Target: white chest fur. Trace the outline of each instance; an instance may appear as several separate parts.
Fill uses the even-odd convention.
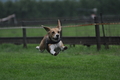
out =
[[[60,41],[59,43],[50,45],[49,48],[50,46],[50,53],[54,55],[57,51],[58,54],[61,50],[63,50],[64,47],[62,47],[62,42]]]

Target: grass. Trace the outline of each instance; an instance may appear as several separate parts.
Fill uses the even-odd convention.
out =
[[[107,50],[104,49],[102,45],[102,51],[101,49],[98,53],[96,50],[95,46],[93,46],[89,48],[85,46],[77,45],[75,46],[77,47],[69,47],[69,45],[66,45],[70,48],[57,56],[56,57],[51,55],[46,51],[44,53],[40,53],[39,51],[35,49],[36,44],[29,44],[27,50],[26,48],[22,48],[22,45],[5,44],[1,44],[0,47],[0,80],[52,80],[50,79],[55,80],[119,80],[120,78],[120,54],[119,50],[120,48],[119,46],[111,46],[111,49]]]
[[[110,45],[110,49],[106,50],[103,45],[102,48],[100,51],[96,51],[96,46],[92,46],[88,48],[88,47],[80,45],[76,45],[76,47],[70,47],[67,45],[69,47],[68,49],[57,56],[56,57],[51,55],[46,51],[43,53],[41,53],[37,50],[34,48],[39,44],[28,44],[28,48],[23,48],[23,45],[5,44],[0,44],[0,80],[119,80],[120,78],[120,46],[118,46]],[[95,36],[94,27],[95,26],[84,26],[82,27],[69,27],[63,28],[63,36]],[[21,37],[22,35],[22,29],[1,29],[0,32],[0,37]],[[105,34],[108,36],[120,36],[119,29],[120,31],[119,25],[114,25],[110,26],[106,25],[105,28]],[[27,29],[27,36],[44,36],[46,33],[47,32],[43,29]],[[103,35],[102,32],[102,28],[100,27],[101,36]]]

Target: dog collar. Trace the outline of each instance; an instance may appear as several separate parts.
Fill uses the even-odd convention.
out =
[[[61,39],[57,40],[58,41],[54,41],[49,37],[50,38],[46,40],[46,43],[49,44],[54,44],[59,43]]]

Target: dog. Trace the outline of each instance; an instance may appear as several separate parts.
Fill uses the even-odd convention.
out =
[[[63,51],[67,49],[66,45],[65,47],[61,39],[60,32],[61,34],[61,24],[59,18],[58,20],[58,26],[54,28],[46,27],[42,27],[47,31],[47,35],[45,35],[41,41],[39,46],[36,46],[36,48],[40,50],[42,52],[46,49],[49,53],[55,56],[57,56],[61,50],[62,51]]]

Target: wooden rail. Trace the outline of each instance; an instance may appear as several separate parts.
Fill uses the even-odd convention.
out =
[[[108,45],[120,45],[120,36],[116,36],[112,37],[108,36],[110,37],[104,35],[102,38],[100,35],[99,25],[101,25],[104,23],[98,23],[98,19],[96,16],[94,20],[95,30],[96,36],[92,37],[62,37],[63,42],[66,44],[74,45],[76,44],[80,44],[85,45],[89,47],[91,45],[97,45],[97,50],[100,50],[101,46],[102,45],[106,45],[108,48]],[[8,43],[19,44],[23,44],[23,47],[27,47],[27,44],[39,44],[41,40],[43,37],[27,37],[26,34],[26,29],[29,28],[34,28],[32,27],[26,27],[23,22],[21,27],[15,27],[15,29],[18,28],[22,28],[23,32],[23,37],[0,37],[0,44],[3,43]],[[5,28],[0,28],[3,29],[10,29],[12,28],[7,28],[3,27]],[[33,27],[36,28],[43,28],[41,27]],[[104,27],[102,27],[103,29],[103,33],[104,31]],[[76,25],[75,27],[77,27]]]
[[[0,37],[0,44],[5,43],[21,44],[25,44],[27,46],[26,44],[39,44],[41,40],[43,37],[28,37],[27,36],[25,41],[24,39],[26,38],[21,37]],[[62,41],[66,44],[79,44],[88,46],[92,45],[96,45],[97,44],[96,37],[62,37]],[[114,37],[100,37],[100,44],[103,45],[107,45],[105,44],[110,45],[120,45],[120,37],[118,36]]]

